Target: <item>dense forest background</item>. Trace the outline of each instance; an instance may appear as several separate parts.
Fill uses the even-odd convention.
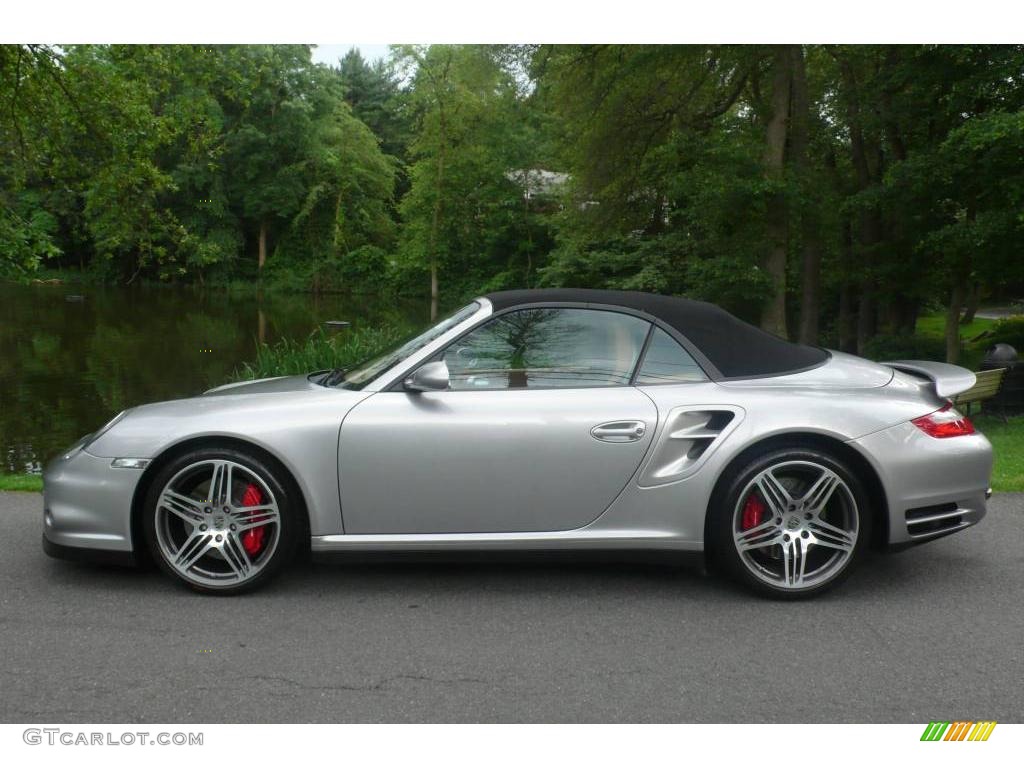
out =
[[[941,309],[946,315],[946,358],[959,355],[959,328],[986,298],[1016,299],[1024,284],[1024,46],[395,46],[388,61],[367,62],[354,50],[332,67],[312,63],[310,46],[4,46],[0,55],[0,277],[29,281],[75,270],[84,279],[113,283],[164,282],[286,290],[430,295],[434,312],[484,290],[555,285],[639,289],[710,299],[780,335],[856,352],[912,346],[918,316]]]

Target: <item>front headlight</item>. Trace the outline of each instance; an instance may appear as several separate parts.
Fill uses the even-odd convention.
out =
[[[98,430],[87,437],[82,445],[83,448],[86,448],[97,440],[108,431],[116,424],[127,414],[128,410],[124,410],[118,414],[104,425]]]
[[[61,457],[62,460],[66,461],[73,457],[77,453],[82,450],[91,438],[91,435],[87,435],[80,438],[71,446],[65,451]]]

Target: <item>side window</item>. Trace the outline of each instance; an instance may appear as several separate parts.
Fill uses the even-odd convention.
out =
[[[635,383],[641,385],[703,381],[707,381],[707,376],[685,349],[660,328],[655,328]]]
[[[589,387],[628,385],[649,328],[648,322],[629,315],[609,311],[563,308],[535,308],[511,312],[495,318],[450,346],[443,355],[450,373],[451,390]]]

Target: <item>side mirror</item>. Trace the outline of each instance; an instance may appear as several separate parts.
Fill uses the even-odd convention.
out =
[[[449,372],[445,361],[437,361],[424,364],[407,377],[403,383],[404,389],[409,392],[443,391],[449,389]]]

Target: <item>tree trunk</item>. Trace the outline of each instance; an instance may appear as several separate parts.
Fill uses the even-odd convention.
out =
[[[784,176],[785,154],[788,120],[791,97],[791,72],[792,50],[795,46],[775,46],[773,52],[773,75],[771,101],[771,113],[766,127],[764,160],[765,176],[770,181],[780,187],[770,195],[767,210],[767,228],[768,250],[761,265],[771,284],[771,295],[762,310],[761,328],[784,338],[788,337],[786,321],[786,272],[788,229],[785,192],[781,189]]]
[[[840,286],[838,328],[838,348],[844,352],[855,352],[855,335],[853,309],[854,296],[853,295],[853,284],[844,281]]]
[[[947,308],[945,326],[946,362],[953,364],[958,363],[960,350],[960,338],[959,333],[960,315],[966,296],[966,289],[964,281],[957,281],[952,289],[949,304]]]
[[[816,229],[813,238],[808,231],[808,225],[804,226],[804,248],[802,264],[802,289],[799,334],[799,342],[806,344],[817,344],[819,339],[819,324],[821,285],[821,248]]]
[[[432,260],[430,278],[431,301],[430,310],[430,319],[432,323],[436,320],[438,313],[438,282],[437,265],[436,260]]]
[[[800,218],[802,248],[801,273],[801,295],[798,340],[806,344],[817,344],[819,333],[821,266],[820,224],[817,207],[818,203],[813,194],[807,194],[814,186],[810,175],[809,140],[811,116],[806,73],[806,64],[802,46],[796,45],[791,50],[791,69],[792,73],[790,145],[793,166],[797,172],[798,181],[803,191]]]
[[[265,219],[260,222],[258,246],[258,268],[261,274],[266,261],[267,251],[268,224]]]
[[[973,322],[981,301],[983,294],[983,287],[979,282],[972,283],[966,299],[966,306],[960,322],[965,325]]]
[[[847,97],[847,118],[849,123],[851,158],[855,171],[858,190],[863,192],[873,185],[875,176],[881,174],[881,149],[876,138],[866,139],[863,128],[856,76],[853,66],[848,58],[839,58],[840,70]],[[861,353],[866,343],[876,332],[877,324],[875,294],[874,250],[880,238],[881,224],[877,209],[871,209],[860,212],[859,238],[862,259],[858,269],[861,275],[857,330],[857,353]],[[879,157],[873,173],[868,157]]]
[[[890,330],[897,335],[909,335],[914,333],[919,306],[917,299],[900,298],[890,303],[888,309],[888,322]]]
[[[445,161],[446,119],[444,109],[442,105],[439,109],[439,126],[436,186],[435,191],[436,195],[431,223],[430,240],[430,321],[434,323],[438,314],[438,260],[437,245],[440,225],[443,213],[443,200]]]
[[[842,236],[840,256],[841,278],[839,302],[838,335],[839,350],[852,353],[856,351],[856,334],[854,318],[854,294],[855,284],[851,277],[853,270],[853,256],[852,227],[848,218],[843,221],[842,228]]]
[[[899,111],[893,106],[893,98],[899,91],[899,77],[881,78],[886,83],[881,92],[882,115],[885,140],[894,160],[898,164],[907,160],[908,154],[903,130],[897,118]],[[910,299],[900,295],[906,293],[906,285],[902,282],[902,288],[888,289],[891,296],[888,301],[888,324],[891,331],[898,335],[910,335],[915,332],[919,303],[918,299]],[[906,232],[907,223],[902,215],[886,215],[885,220],[886,234],[882,236],[887,244],[886,260],[890,263],[912,263],[915,259],[913,248],[909,247]],[[888,45],[884,56],[883,71],[890,73],[897,71],[906,57],[911,55],[906,46]]]
[[[877,326],[876,319],[874,287],[870,280],[862,281],[858,307],[856,342],[856,350],[858,355],[863,355],[866,344],[875,334]]]
[[[532,256],[534,246],[532,230],[529,213],[529,207],[530,197],[528,192],[523,194],[524,204],[524,225],[527,236],[527,248],[526,255],[527,259],[526,268],[525,284],[527,288],[531,288]],[[529,174],[526,179],[529,180]]]

